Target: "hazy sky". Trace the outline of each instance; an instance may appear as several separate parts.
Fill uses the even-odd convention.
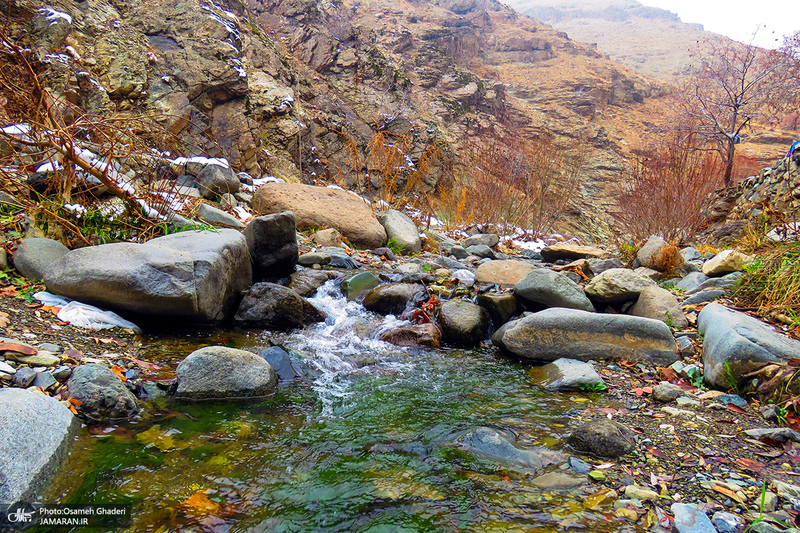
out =
[[[775,47],[782,43],[782,36],[800,30],[800,4],[792,0],[758,0],[754,1],[732,0],[638,0],[641,4],[663,8],[678,14],[682,21],[689,23],[701,23],[707,31],[721,34],[742,42],[749,42],[756,27],[760,25],[755,44],[766,47]]]

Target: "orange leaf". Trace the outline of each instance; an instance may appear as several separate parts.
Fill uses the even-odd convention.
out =
[[[637,387],[632,390],[633,394],[634,392],[637,396],[641,396],[644,394],[651,394],[653,390],[652,387]]]
[[[10,351],[20,353],[24,355],[36,355],[39,351],[35,348],[15,343],[7,342],[0,342],[0,351]]]
[[[743,499],[739,496],[733,491],[724,487],[717,485],[711,485],[711,488],[715,491],[727,496],[736,501],[740,503],[744,503]]]
[[[67,401],[74,406],[81,405],[83,404],[83,402],[75,398],[69,398]]]
[[[111,369],[123,382],[126,382],[127,380],[123,373],[126,370],[116,366],[112,366]]]
[[[41,307],[41,310],[48,312],[50,312],[56,316],[61,309],[60,307],[50,306],[46,306],[46,305]]]
[[[79,414],[75,406],[70,404],[69,409],[74,415],[78,415]]]
[[[196,513],[203,514],[211,514],[217,512],[219,509],[219,504],[214,502],[209,499],[204,490],[200,490],[190,497],[182,502],[181,505]]]

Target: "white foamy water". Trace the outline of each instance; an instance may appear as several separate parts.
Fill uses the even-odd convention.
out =
[[[286,346],[304,358],[306,364],[322,373],[313,383],[313,388],[319,396],[323,406],[322,416],[332,416],[334,405],[344,402],[349,395],[353,380],[362,375],[379,372],[397,373],[410,369],[412,365],[398,360],[398,356],[405,353],[404,349],[379,340],[384,332],[409,323],[392,315],[382,317],[367,311],[361,304],[345,299],[335,281],[328,281],[308,300],[327,315],[327,321],[290,334],[285,340]]]

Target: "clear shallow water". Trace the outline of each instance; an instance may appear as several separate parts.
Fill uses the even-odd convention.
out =
[[[457,442],[465,432],[488,426],[515,440],[518,447],[547,447],[559,451],[558,439],[568,432],[567,411],[587,407],[591,400],[586,395],[546,395],[530,385],[526,367],[496,355],[492,350],[403,350],[374,339],[380,331],[398,322],[365,313],[361,306],[338,299],[334,286],[326,286],[313,302],[328,313],[328,323],[288,334],[253,332],[242,334],[215,333],[204,338],[156,340],[151,357],[160,361],[171,349],[181,358],[199,346],[226,341],[242,348],[264,349],[272,341],[285,347],[311,370],[312,378],[283,386],[273,399],[255,405],[174,404],[161,397],[138,424],[83,432],[69,467],[52,491],[53,500],[80,503],[133,503],[135,524],[128,531],[308,532],[313,531],[559,531],[575,528],[593,531],[617,531],[624,525],[596,512],[587,511],[580,503],[595,489],[589,486],[567,491],[541,491],[531,481],[540,471],[469,451]]]

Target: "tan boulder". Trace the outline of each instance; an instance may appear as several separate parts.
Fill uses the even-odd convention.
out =
[[[732,249],[727,249],[720,252],[711,259],[705,262],[702,267],[703,274],[711,277],[724,275],[733,272],[742,271],[746,265],[754,261],[754,257]]]
[[[501,285],[514,285],[533,271],[536,267],[526,262],[515,260],[496,260],[483,263],[476,269],[475,281],[479,283],[493,283]]]
[[[349,192],[343,190],[293,183],[266,183],[255,192],[252,203],[254,209],[259,215],[290,211],[295,214],[298,230],[305,230],[319,228],[324,226],[337,229],[352,245],[372,249],[386,245],[387,240],[386,232],[365,202]]]

